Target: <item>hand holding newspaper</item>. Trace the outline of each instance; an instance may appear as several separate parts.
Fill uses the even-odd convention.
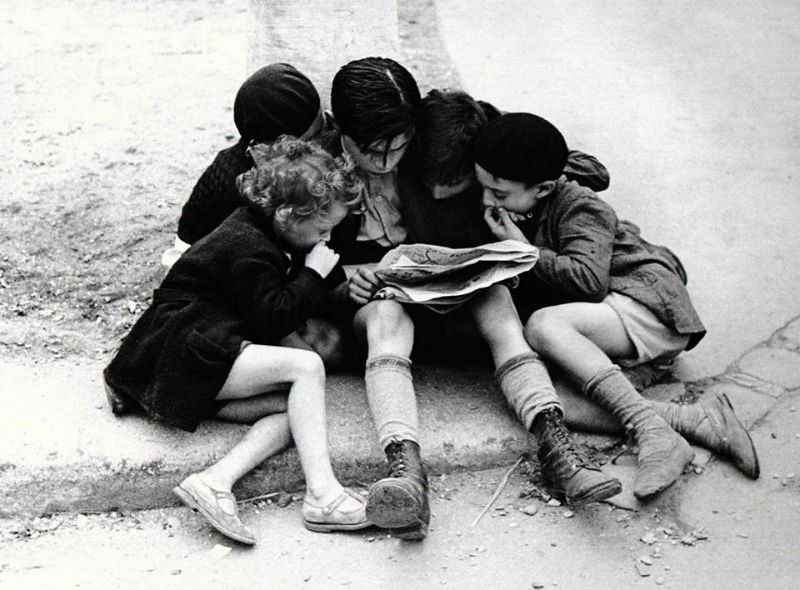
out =
[[[405,303],[423,304],[436,311],[443,313],[453,310],[473,296],[480,290],[512,278],[533,268],[538,258],[538,250],[535,246],[514,240],[507,240],[470,248],[454,249],[427,244],[401,245],[388,252],[379,263],[376,274],[387,285],[376,293],[375,298],[392,299]]]

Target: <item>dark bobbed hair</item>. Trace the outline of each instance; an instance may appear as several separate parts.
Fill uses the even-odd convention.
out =
[[[424,180],[432,184],[453,184],[472,174],[474,169],[474,145],[479,132],[488,122],[499,115],[499,111],[489,103],[478,101],[465,92],[453,90],[432,90],[422,99],[417,128],[418,140],[418,148],[415,154],[415,163]]]
[[[291,217],[300,218],[315,214],[324,216],[330,211],[332,203],[339,202],[352,209],[360,205],[364,189],[351,160],[346,155],[335,157],[315,143],[297,139],[289,136],[281,136],[276,142],[268,144],[255,144],[247,148],[255,163],[254,167],[237,177],[237,188],[249,207],[265,218],[271,219],[278,208],[285,205],[291,208]]]
[[[389,58],[377,57],[367,57],[352,61],[341,67],[333,78],[331,92],[331,106],[334,118],[342,133],[350,137],[362,149],[377,141],[388,140],[407,132],[414,134],[417,114],[421,98],[417,83],[411,73],[399,63]]]

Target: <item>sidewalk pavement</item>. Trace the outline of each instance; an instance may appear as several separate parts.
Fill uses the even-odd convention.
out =
[[[0,403],[5,410],[0,417],[0,429],[4,440],[0,467],[1,517],[25,518],[61,511],[86,512],[145,509],[178,504],[170,489],[185,477],[220,458],[243,434],[247,426],[209,422],[192,434],[159,425],[138,416],[114,417],[106,405],[98,364],[47,363],[23,367],[0,361]],[[423,456],[432,474],[509,465],[527,448],[527,436],[495,386],[490,371],[415,367],[415,382],[419,403]],[[800,390],[800,316],[735,361],[721,375],[686,384],[674,383],[651,387],[647,395],[670,400],[685,394],[691,398],[726,391],[743,422],[751,428],[776,405]],[[329,439],[335,470],[345,484],[368,483],[383,475],[384,459],[378,447],[360,375],[333,375],[328,382]],[[276,491],[302,488],[302,475],[296,450],[290,449],[271,458],[240,481],[235,491],[239,499]],[[635,458],[628,457],[608,467],[629,490],[635,469]],[[661,496],[656,502],[673,502],[699,479],[691,477]],[[608,448],[615,438],[582,435],[583,442],[598,449]],[[712,455],[698,448],[695,471],[699,474]],[[623,492],[615,503],[635,510],[635,500]]]

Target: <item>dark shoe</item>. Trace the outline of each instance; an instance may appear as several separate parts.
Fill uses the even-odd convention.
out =
[[[609,477],[596,467],[578,447],[564,424],[562,414],[557,410],[545,410],[541,415],[542,427],[538,435],[538,456],[546,484],[552,493],[569,504],[574,505],[604,500],[620,493],[623,487],[618,479]]]
[[[134,406],[133,402],[126,396],[114,390],[108,383],[104,376],[103,380],[105,391],[108,403],[113,414],[117,416],[120,416],[131,412]]]
[[[759,461],[755,447],[749,433],[737,416],[727,395],[722,393],[717,395],[705,397],[695,404],[680,405],[676,404],[664,405],[664,418],[672,427],[689,441],[704,447],[723,457],[729,458],[747,476],[752,479],[757,479],[760,474]]]
[[[370,522],[381,528],[391,529],[396,536],[402,539],[422,539],[426,536],[430,517],[430,511],[427,494],[428,489],[427,478],[420,457],[419,445],[415,442],[405,440],[389,444],[386,449],[386,454],[389,465],[389,475],[371,486],[367,500],[366,513]]]

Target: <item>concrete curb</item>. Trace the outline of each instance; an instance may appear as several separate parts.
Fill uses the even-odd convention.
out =
[[[1,403],[9,410],[0,417],[0,428],[6,439],[0,473],[0,487],[4,500],[0,517],[29,517],[60,511],[87,512],[144,509],[178,504],[170,491],[179,480],[215,461],[240,438],[247,426],[216,423],[203,424],[196,433],[187,433],[155,424],[137,416],[115,418],[107,408],[100,380],[101,364],[74,366],[65,364],[20,367],[0,363],[0,382],[15,385],[4,389]],[[419,402],[424,457],[432,474],[509,465],[527,448],[527,435],[510,411],[487,371],[415,367],[415,381]],[[684,393],[696,396],[725,390],[748,428],[758,423],[789,391],[800,388],[800,317],[778,330],[769,340],[750,349],[722,375],[687,384],[662,385],[648,391],[659,398],[673,398]],[[329,437],[334,466],[343,482],[350,484],[374,481],[383,474],[384,460],[376,443],[361,376],[341,375],[328,379]],[[297,452],[292,449],[271,458],[243,479],[235,490],[240,499],[279,490],[295,490],[303,485]],[[658,506],[675,504],[684,487],[699,479],[690,476],[653,502]],[[615,474],[625,482],[633,480],[634,461],[615,466]],[[614,438],[591,436],[583,440],[599,449],[614,442]],[[700,448],[696,463],[706,464],[712,455]],[[638,510],[640,505],[621,499],[621,505]]]

